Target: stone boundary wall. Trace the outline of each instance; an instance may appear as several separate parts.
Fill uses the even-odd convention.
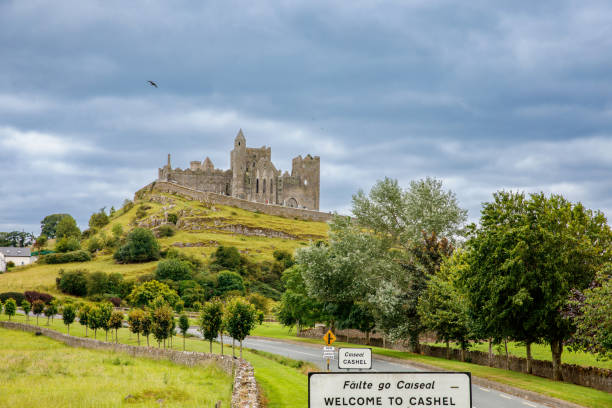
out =
[[[562,364],[563,381],[608,392],[612,392],[612,370],[595,367],[587,367],[571,364]],[[494,354],[490,360],[488,352],[474,351],[465,351],[465,361],[475,364],[506,369],[506,357]],[[421,354],[429,356],[461,361],[461,350],[450,348],[450,355],[445,347],[421,345]],[[532,360],[532,374],[540,377],[552,379],[552,361]],[[510,355],[508,369],[513,371],[526,373],[527,359]],[[309,338],[321,338],[328,329],[320,327],[302,331],[298,336]],[[392,349],[402,351],[409,351],[403,344],[387,341],[384,345],[386,349]],[[358,337],[354,335],[355,331],[351,330],[350,343],[366,344],[365,336]],[[370,346],[384,347],[382,338],[370,338]],[[338,330],[335,334],[339,339],[346,336],[345,330]]]
[[[140,357],[158,360],[169,360],[177,364],[191,366],[208,364],[212,362],[217,364],[229,375],[234,377],[231,408],[260,408],[260,401],[259,390],[254,375],[254,370],[250,363],[242,359],[234,359],[229,356],[220,356],[215,354],[164,349],[152,347],[126,345],[67,335],[54,330],[37,326],[21,323],[5,321],[0,321],[0,327],[34,333],[39,332],[52,339],[62,342],[68,346],[125,353],[134,357]]]
[[[194,200],[198,200],[220,205],[224,205],[236,207],[249,211],[258,212],[270,215],[302,220],[308,221],[327,222],[333,218],[333,214],[311,210],[294,208],[270,204],[259,203],[215,193],[201,191],[169,182],[161,181],[156,181],[137,191],[134,198],[138,198],[140,194],[156,190],[161,192],[177,194],[186,198]]]

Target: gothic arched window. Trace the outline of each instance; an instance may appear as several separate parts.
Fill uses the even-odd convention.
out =
[[[264,178],[263,183],[263,192],[265,195],[266,191],[266,181]]]
[[[259,192],[259,179],[257,179],[256,182],[256,194],[260,193]]]

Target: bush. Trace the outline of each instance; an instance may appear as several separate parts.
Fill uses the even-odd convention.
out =
[[[24,293],[26,300],[32,304],[37,300],[41,301],[46,304],[50,303],[54,298],[52,295],[45,293],[34,291],[26,291]]]
[[[172,237],[175,233],[175,228],[170,225],[161,225],[157,230],[157,235],[160,237]]]
[[[149,230],[142,228],[136,228],[129,233],[126,239],[126,244],[122,246],[115,252],[114,257],[117,262],[122,263],[130,263],[145,262],[157,260],[160,258],[159,246],[155,237]]]
[[[239,269],[241,264],[241,257],[239,252],[237,248],[232,246],[228,247],[223,246],[219,246],[215,252],[211,256],[213,260],[211,267],[218,270],[222,269],[226,269],[235,271]]]
[[[155,272],[155,278],[158,280],[164,280],[169,279],[174,281],[178,281],[191,279],[192,275],[192,270],[189,263],[180,260],[175,258],[171,258],[166,260],[160,261]]]
[[[217,281],[217,294],[220,296],[224,295],[227,292],[233,291],[237,291],[244,294],[244,284],[243,279],[238,273],[229,271],[223,271],[218,274]]]
[[[84,250],[75,251],[64,253],[49,254],[41,257],[38,262],[45,264],[58,264],[74,262],[86,262],[92,260],[90,253]]]
[[[121,305],[122,301],[122,299],[117,297],[112,297],[108,298],[108,301],[114,305],[114,307],[118,307]]]
[[[62,270],[60,270],[57,285],[59,290],[64,293],[75,296],[83,296],[87,295],[87,278],[85,272],[80,270],[65,272]]]
[[[176,225],[178,221],[178,217],[177,214],[173,213],[169,213],[167,217],[168,222],[169,222]]]
[[[80,243],[78,239],[74,237],[69,237],[65,238],[62,238],[58,240],[54,249],[58,252],[64,253],[72,251],[78,251],[81,247]]]
[[[88,242],[87,249],[90,253],[94,253],[99,250],[103,249],[103,244],[98,238],[94,236]]]
[[[7,292],[3,293],[0,293],[0,301],[1,303],[5,303],[7,299],[11,298],[15,300],[17,304],[21,304],[25,299],[25,297],[23,293],[17,292]]]
[[[13,268],[15,267],[15,263],[12,261],[8,261],[6,265],[8,270],[8,268]]]
[[[109,222],[109,218],[107,214],[106,215],[105,210],[103,207],[99,212],[92,214],[90,218],[89,223],[90,228],[94,229],[98,229],[103,227],[107,225]]]

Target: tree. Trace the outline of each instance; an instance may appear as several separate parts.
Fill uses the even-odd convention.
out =
[[[113,312],[113,305],[108,302],[104,302],[99,305],[99,311],[97,316],[99,320],[98,321],[99,328],[102,328],[105,332],[105,341],[108,341],[108,332],[110,329],[110,322],[111,316]]]
[[[217,295],[221,296],[228,292],[233,291],[237,291],[243,294],[245,289],[243,279],[238,273],[230,271],[222,271],[218,274],[217,281]]]
[[[48,241],[48,239],[46,235],[42,234],[35,240],[34,245],[35,249],[36,248],[38,252],[42,251],[42,250],[46,245]]]
[[[13,298],[9,298],[5,303],[4,308],[4,313],[8,316],[9,322],[11,318],[11,316],[15,315],[17,309],[17,305],[15,300]]]
[[[211,301],[203,305],[199,321],[199,329],[204,339],[209,341],[210,345],[210,353],[212,353],[212,342],[216,339],[220,332],[223,324],[223,305],[218,301]]]
[[[128,297],[128,300],[131,304],[142,307],[148,306],[154,300],[158,297],[161,297],[171,306],[175,305],[179,298],[176,292],[168,287],[168,285],[152,279],[151,281],[145,282],[138,286],[134,287],[134,288]]]
[[[184,314],[182,314],[179,319],[179,326],[180,330],[184,337],[183,348],[185,351],[185,340],[187,332],[190,326],[188,317]]]
[[[105,212],[105,208],[101,208],[98,213],[93,213],[90,218],[89,221],[89,227],[93,229],[99,229],[105,226],[109,223],[109,218],[107,214]]]
[[[0,232],[0,246],[26,247],[32,244],[35,238],[33,234],[27,232],[21,231],[13,231],[11,232]]]
[[[86,330],[85,337],[88,337],[89,319],[91,307],[90,306],[86,304],[81,304],[78,310],[78,316],[79,322],[83,327],[84,325]]]
[[[159,262],[155,272],[155,278],[158,280],[165,280],[167,279],[175,281],[188,280],[192,278],[192,271],[189,263],[175,258],[164,260]]]
[[[57,225],[61,219],[70,215],[68,214],[52,214],[45,217],[41,222],[41,234],[46,236],[50,238],[56,238],[56,231]]]
[[[126,236],[126,243],[117,250],[114,255],[114,259],[120,263],[132,263],[147,262],[157,260],[160,258],[159,246],[155,237],[151,231],[143,228],[135,228]]]
[[[297,334],[301,331],[303,326],[313,326],[320,317],[323,306],[321,302],[308,295],[303,278],[300,265],[295,265],[284,272],[282,276],[282,281],[286,289],[281,298],[280,305],[277,314],[280,324],[291,327],[296,326]]]
[[[83,296],[87,295],[87,277],[84,271],[80,270],[71,271],[65,272],[62,270],[60,270],[59,275],[59,280],[57,285],[61,292],[71,295],[76,296]]]
[[[29,314],[32,309],[32,305],[28,301],[24,299],[21,303],[21,306],[26,316],[26,322],[29,322]]]
[[[78,239],[81,235],[81,232],[77,225],[76,221],[71,215],[66,215],[60,219],[56,226],[55,234],[58,239],[64,238],[68,238],[73,237]]]
[[[586,209],[580,203],[572,204],[559,195],[531,194],[528,199],[524,194],[502,191],[494,194],[494,201],[483,205],[479,227],[475,228],[467,243],[470,267],[464,269],[461,278],[470,302],[470,308],[478,331],[486,336],[498,338],[510,337],[528,344],[541,338],[550,344],[553,358],[553,379],[562,380],[561,361],[564,341],[568,339],[574,330],[570,321],[562,316],[560,311],[567,303],[571,289],[583,290],[593,281],[596,271],[610,259],[609,247],[612,235],[603,214]],[[530,362],[530,348],[528,347],[528,361]]]
[[[242,298],[234,298],[228,302],[226,320],[227,331],[234,340],[238,340],[240,343],[240,358],[242,358],[242,341],[250,334],[251,330],[255,327],[257,314],[255,307]]]
[[[152,328],[153,323],[151,315],[145,313],[145,315],[141,321],[141,333],[146,337],[147,343],[147,347],[149,347],[149,335],[151,334]]]
[[[81,245],[79,239],[73,236],[69,237],[65,237],[58,239],[55,248],[57,252],[63,253],[75,251],[81,249]]]
[[[109,328],[115,330],[115,342],[118,343],[118,331],[122,326],[124,318],[124,314],[118,311],[113,311],[110,316],[108,323]]]
[[[599,272],[590,287],[582,292],[575,290],[568,306],[564,312],[564,316],[572,321],[576,329],[569,342],[569,348],[575,351],[580,350],[596,354],[598,358],[606,360],[612,358],[612,264],[607,264],[603,270]]]
[[[229,269],[227,270],[236,271],[240,269],[241,263],[241,257],[239,252],[237,248],[232,246],[229,247],[220,245],[215,252],[210,255],[213,260],[211,266],[218,268],[215,270]]]
[[[138,345],[140,345],[140,334],[143,330],[142,328],[143,322],[147,317],[146,313],[141,309],[132,309],[128,315],[128,322],[129,328],[132,333],[137,334]]]
[[[43,311],[48,320],[46,325],[50,325],[49,319],[53,317],[54,315],[58,313],[58,307],[56,301],[52,301],[48,304],[47,304]]]
[[[43,312],[45,307],[45,303],[41,300],[38,299],[33,301],[32,306],[32,310],[35,315],[36,315],[37,321],[37,325],[39,325],[39,317]]]
[[[161,342],[166,340],[169,336],[170,337],[174,319],[172,310],[170,306],[166,304],[157,307],[151,312],[152,328],[152,333],[154,337],[158,343],[158,347],[161,347]]]
[[[467,218],[467,210],[462,209],[458,206],[455,195],[452,191],[444,191],[441,181],[431,178],[410,182],[409,190],[403,190],[396,180],[386,178],[372,187],[368,196],[361,190],[354,196],[352,210],[357,224],[372,231],[390,242],[390,245],[408,246],[411,242],[415,242],[419,240],[423,232],[453,239],[457,236],[462,235],[462,228]]]
[[[467,297],[462,291],[458,281],[461,269],[468,267],[466,256],[464,252],[456,252],[454,256],[448,259],[431,279],[423,295],[419,298],[418,311],[424,326],[428,329],[435,332],[438,339],[445,342],[447,346],[447,357],[450,352],[449,345],[450,340],[460,343],[462,361],[465,361],[465,351],[468,347],[471,333],[469,315],[469,307]]]
[[[70,325],[74,322],[76,315],[76,309],[74,305],[72,304],[66,304],[62,309],[62,316],[63,322],[67,327],[67,333],[69,336],[69,331]]]
[[[185,305],[184,301],[183,300],[179,300],[175,303],[174,307],[174,311],[177,313],[182,313],[184,309]]]

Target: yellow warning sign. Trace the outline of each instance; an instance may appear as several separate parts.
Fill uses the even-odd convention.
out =
[[[331,345],[336,339],[336,336],[333,334],[331,330],[328,330],[328,331],[324,336],[323,338],[327,346]]]

